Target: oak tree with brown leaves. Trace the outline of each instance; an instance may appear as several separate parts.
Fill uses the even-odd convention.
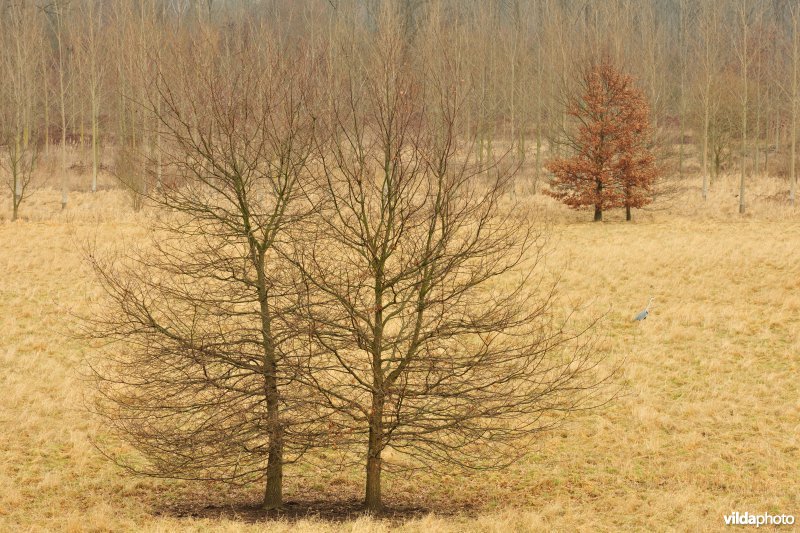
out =
[[[566,132],[567,143],[574,151],[573,157],[552,159],[545,165],[552,174],[550,195],[577,209],[587,206],[595,206],[594,221],[601,221],[604,210],[625,206],[627,220],[631,219],[630,209],[642,207],[652,202],[653,186],[658,173],[654,156],[649,148],[652,136],[649,120],[649,106],[642,92],[634,84],[632,77],[623,73],[606,59],[586,67],[579,78],[578,91],[567,101],[567,113],[577,121],[576,132]]]

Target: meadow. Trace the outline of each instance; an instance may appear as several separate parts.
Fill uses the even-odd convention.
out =
[[[800,210],[772,201],[786,183],[765,178],[751,188],[747,216],[738,216],[735,178],[716,181],[707,202],[702,201],[694,181],[672,200],[657,202],[652,210],[634,212],[634,222],[624,223],[624,213],[612,213],[604,223],[591,223],[591,213],[571,211],[521,186],[516,197],[549,227],[551,238],[547,267],[562,274],[559,297],[563,307],[579,306],[586,315],[605,315],[598,328],[599,348],[623,364],[614,382],[619,396],[603,409],[574,414],[561,429],[543,436],[528,458],[507,471],[437,476],[420,473],[386,477],[386,503],[398,513],[382,520],[349,513],[361,496],[363,472],[313,470],[299,466],[288,469],[285,492],[288,505],[312,511],[312,516],[254,522],[246,504],[257,502],[262,488],[232,489],[223,486],[136,478],[122,472],[99,454],[92,443],[110,439],[83,406],[90,391],[81,370],[92,347],[70,335],[73,314],[88,309],[101,293],[80,253],[84,242],[123,244],[140,238],[146,213],[133,213],[126,194],[118,189],[72,193],[67,211],[59,212],[59,192],[44,188],[23,205],[23,220],[10,223],[8,199],[0,203],[0,445],[0,530],[5,531],[382,531],[603,531],[636,530],[714,531],[723,528],[723,515],[733,512],[800,514]],[[640,324],[631,320],[652,294],[656,299],[649,318]]]

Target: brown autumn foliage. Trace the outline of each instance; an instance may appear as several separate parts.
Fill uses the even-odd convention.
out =
[[[617,69],[609,60],[605,59],[584,69],[579,80],[579,92],[567,101],[567,113],[578,122],[577,132],[567,135],[567,141],[574,151],[573,157],[551,159],[545,166],[552,174],[550,195],[577,209],[587,206],[595,206],[594,221],[601,221],[603,211],[624,206],[627,212],[627,221],[631,219],[630,208],[640,208],[652,202],[654,181],[659,172],[649,146],[652,135],[649,119],[649,106],[642,92],[634,84],[633,78]]]

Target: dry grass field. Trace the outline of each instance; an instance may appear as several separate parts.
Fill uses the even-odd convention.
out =
[[[7,198],[0,207],[0,346],[0,531],[34,530],[99,531],[455,531],[603,531],[636,530],[714,531],[724,528],[723,515],[733,511],[800,515],[800,212],[770,201],[783,184],[767,182],[754,191],[748,216],[737,216],[734,181],[717,183],[708,202],[702,205],[694,188],[656,210],[635,213],[634,223],[624,223],[621,212],[596,225],[588,212],[573,213],[539,197],[523,198],[548,220],[553,238],[548,267],[563,271],[561,302],[584,305],[588,314],[607,313],[598,332],[603,335],[600,347],[624,362],[616,383],[621,396],[604,409],[573,416],[563,428],[544,437],[527,460],[504,473],[455,474],[442,478],[421,474],[388,477],[384,491],[389,506],[415,510],[391,521],[356,516],[328,522],[321,517],[255,523],[239,520],[226,504],[258,500],[260,486],[249,493],[223,487],[134,478],[118,470],[95,451],[91,441],[109,439],[82,407],[87,388],[79,370],[90,348],[69,335],[70,313],[85,309],[100,295],[78,248],[88,239],[118,244],[138,238],[143,215],[132,214],[123,192],[73,193],[66,213],[59,212],[59,196],[55,190],[42,190],[21,208],[25,220],[9,223]],[[362,472],[314,471],[297,467],[287,471],[286,499],[305,503],[321,494],[348,507],[361,496]],[[656,298],[650,318],[638,325],[631,320],[653,294]]]

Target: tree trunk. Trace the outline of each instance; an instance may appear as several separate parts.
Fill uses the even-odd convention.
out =
[[[602,209],[599,205],[595,205],[594,220],[596,222],[602,221]]]
[[[278,416],[277,401],[271,402],[268,399],[268,417],[270,420],[270,438],[266,479],[265,493],[263,503],[263,508],[267,510],[276,509],[282,507],[283,453],[283,431]],[[274,393],[277,394],[277,388],[275,388]]]
[[[739,214],[745,214],[745,186],[746,168],[747,146],[747,113],[748,109],[747,84],[747,78],[748,74],[747,69],[748,39],[746,12],[744,0],[743,0],[740,13],[743,30],[742,50],[740,54],[742,73],[743,88],[742,95],[742,119],[741,142],[741,170],[739,200]]]
[[[535,173],[534,194],[536,193],[541,177],[541,162],[542,140],[543,116],[542,110],[543,106],[542,97],[543,99],[543,84],[541,66],[541,51],[542,45],[540,42],[537,48],[537,53],[539,64],[537,75],[536,122],[536,143],[535,166]]]
[[[96,95],[93,93],[92,100],[92,185],[91,189],[94,194],[97,190],[98,164],[98,136],[99,132],[98,123]]]
[[[791,124],[790,170],[790,202],[791,206],[795,207],[796,185],[796,166],[797,123],[798,93],[798,62],[800,55],[798,48],[798,15],[797,11],[793,11],[792,16],[793,38],[793,55],[792,60],[793,64],[792,85]]]
[[[14,189],[15,187],[13,198],[13,208],[12,221],[16,221],[18,219],[18,215],[19,207],[21,203],[22,199],[22,186],[20,178],[15,176],[14,181]]]
[[[265,493],[263,504],[263,509],[276,509],[282,507],[283,453],[283,430],[279,415],[279,401],[274,357],[274,353],[268,353],[265,357],[265,392],[267,407],[267,418],[269,438],[269,443]],[[270,345],[267,352],[272,352]],[[265,340],[265,344],[269,345],[269,341]]]
[[[628,204],[628,206],[626,206],[626,221],[630,221],[632,220],[631,213],[631,208]]]
[[[13,181],[14,190],[13,195],[13,206],[12,221],[16,221],[18,218],[18,214],[19,206],[21,202],[22,191],[22,187],[21,180],[17,174],[15,168],[14,172]]]
[[[18,218],[18,209],[21,202],[22,190],[22,180],[20,176],[20,170],[19,165],[21,150],[19,134],[17,134],[15,138],[15,145],[16,151],[11,160],[11,170],[13,182],[13,197],[12,202],[13,206],[12,221],[16,221]]]
[[[44,103],[44,148],[45,158],[49,157],[50,135],[50,120],[49,97],[49,83],[47,75],[48,68],[47,67],[48,62],[46,56],[45,47],[41,47],[41,64],[42,70],[41,74],[43,90]]]
[[[381,470],[382,466],[381,461],[383,425],[382,423],[383,409],[383,399],[381,395],[373,393],[372,410],[370,424],[368,448],[365,502],[366,509],[370,512],[378,512],[382,509],[381,492]]]
[[[156,126],[155,137],[156,163],[157,166],[156,171],[156,186],[159,191],[162,187],[162,159],[161,142],[160,129]],[[160,117],[161,113],[161,97],[157,95],[157,111]]]
[[[679,38],[680,44],[679,55],[680,59],[679,96],[679,158],[678,165],[679,179],[683,180],[684,162],[685,119],[685,76],[686,28],[686,9],[685,0],[680,1],[680,34]],[[627,216],[627,220],[630,220],[630,212],[628,207]]]
[[[790,202],[791,206],[795,206],[796,188],[796,161],[797,129],[796,123],[797,119],[797,98],[795,97],[792,104],[792,116],[791,139],[790,162]]]
[[[702,172],[703,176],[702,189],[702,197],[704,201],[707,200],[708,190],[708,136],[710,119],[708,105],[707,101],[704,105],[704,125],[703,142],[702,165],[703,167]]]
[[[258,258],[256,263],[257,271],[258,294],[260,305],[262,343],[264,352],[263,370],[264,380],[264,391],[267,409],[267,421],[269,442],[265,492],[263,504],[263,509],[275,509],[282,507],[283,449],[283,428],[281,423],[279,410],[280,400],[277,382],[277,368],[275,348],[272,340],[271,323],[271,312],[267,287],[267,282],[264,270],[264,258],[263,251],[254,251]]]
[[[56,3],[58,22],[58,31],[57,35],[59,62],[59,85],[60,99],[61,121],[61,170],[62,174],[61,179],[61,210],[66,209],[68,198],[68,186],[66,144],[66,130],[67,126],[66,113],[66,91],[64,79],[65,75],[65,67],[63,35],[63,5]]]
[[[383,414],[385,397],[383,393],[384,381],[382,356],[384,319],[383,314],[383,294],[384,264],[379,262],[375,276],[374,303],[375,309],[374,314],[373,339],[371,348],[372,366],[372,402],[369,417],[369,438],[368,443],[365,500],[366,509],[370,512],[379,512],[382,506],[381,497],[381,455],[383,447]],[[389,180],[389,154],[387,153],[385,172],[385,180]]]

